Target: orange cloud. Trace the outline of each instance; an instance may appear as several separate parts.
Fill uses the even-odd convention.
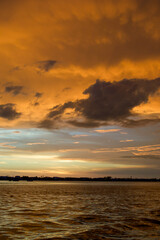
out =
[[[107,133],[114,132],[118,132],[122,129],[106,129],[108,130],[104,129],[100,129],[98,130],[94,130],[95,132],[102,133]]]

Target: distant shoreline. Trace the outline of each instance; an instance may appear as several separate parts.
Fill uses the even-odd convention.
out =
[[[26,181],[30,182],[35,181],[51,181],[49,182],[56,181],[77,181],[81,182],[85,181],[92,182],[160,182],[160,178],[131,178],[133,177],[127,178],[113,178],[109,176],[108,177],[98,178],[80,177],[79,178],[73,177],[37,177],[22,176],[9,177],[11,176],[0,176],[0,181],[12,181],[16,182],[21,181]]]

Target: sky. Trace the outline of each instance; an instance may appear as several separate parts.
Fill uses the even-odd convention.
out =
[[[16,176],[14,175],[77,177],[102,177],[106,176],[119,177],[160,177],[160,33],[159,29],[160,17],[160,0],[38,0],[0,0],[0,7],[0,112],[0,175]]]

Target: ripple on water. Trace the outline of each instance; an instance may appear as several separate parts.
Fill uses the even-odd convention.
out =
[[[109,240],[160,240],[160,184],[158,183],[71,183],[64,184],[52,183],[39,184],[35,182],[31,184],[26,183],[20,184],[0,184],[0,240],[16,240],[20,239],[33,240],[49,239],[66,240],[96,240],[104,239]],[[153,191],[148,191],[149,188]]]

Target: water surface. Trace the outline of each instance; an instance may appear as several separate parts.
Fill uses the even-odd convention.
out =
[[[74,239],[85,240],[89,239],[92,240],[104,239],[109,240],[160,240],[160,183],[108,182],[22,182],[8,182],[0,181],[0,240],[11,239],[18,239],[35,240],[45,239],[70,240]]]

